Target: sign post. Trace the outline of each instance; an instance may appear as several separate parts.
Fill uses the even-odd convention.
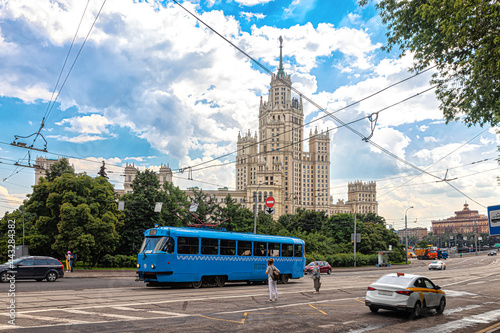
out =
[[[274,214],[275,210],[273,207],[275,203],[275,202],[274,198],[270,196],[265,201],[265,203],[267,207],[265,210],[265,214],[271,215],[269,214]]]
[[[500,235],[500,205],[496,205],[498,206],[492,206],[488,207],[488,211],[489,229],[490,236],[499,235]]]

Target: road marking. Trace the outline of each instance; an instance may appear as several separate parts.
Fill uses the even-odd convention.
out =
[[[345,299],[330,300],[326,300],[311,302],[298,303],[281,305],[277,306],[267,307],[257,308],[251,309],[239,310],[222,312],[216,313],[219,314],[229,314],[245,312],[251,312],[262,311],[272,309],[288,307],[300,306],[304,305],[315,304],[320,304],[330,302],[344,301],[348,300],[352,300],[355,298],[343,298]]]
[[[239,321],[230,320],[224,319],[215,318],[201,315],[198,316],[200,317],[215,320],[230,322],[238,323],[243,324],[244,324],[247,314],[248,313],[244,313],[243,319]]]
[[[141,312],[145,310],[141,309],[139,309],[127,307],[115,306],[110,307],[117,310],[128,311],[141,311]]]
[[[481,305],[467,305],[469,306],[455,308],[449,309],[444,310],[444,315],[449,315],[455,313],[464,311],[472,309],[481,307]]]
[[[64,322],[68,324],[87,324],[91,322],[86,321],[74,320],[72,319],[51,317],[47,316],[40,317],[32,315],[29,315],[21,313],[16,312],[16,317],[19,317],[34,320],[47,321]],[[0,315],[5,315],[10,316],[10,314],[6,313],[0,313]]]
[[[366,301],[362,300],[356,298],[353,300],[355,300],[364,304],[365,302]]]
[[[441,324],[416,331],[413,333],[424,333],[428,332],[439,333],[447,333],[452,332],[456,330],[462,330],[468,327],[474,326],[478,324],[487,324],[493,321],[500,319],[500,310],[493,310],[484,313],[470,316],[443,324]]]
[[[475,333],[493,333],[497,330],[494,330],[495,328],[500,326],[500,323],[497,323],[484,329],[477,332]]]
[[[315,309],[321,313],[325,315],[327,315],[325,312],[317,308],[310,304],[309,305],[309,306]]]
[[[196,314],[185,314],[170,312],[166,311],[150,310],[151,311],[146,311],[150,313],[161,314],[167,315],[175,317],[183,317],[196,316]],[[145,310],[140,310],[143,311]]]
[[[472,282],[466,284],[468,285],[479,284],[487,282],[485,281],[475,281],[477,282]]]
[[[78,314],[87,315],[103,316],[106,317],[123,319],[128,320],[134,320],[141,319],[141,317],[137,317],[122,315],[115,314],[111,314],[99,312],[92,312],[84,311],[73,309],[59,309],[62,311]]]

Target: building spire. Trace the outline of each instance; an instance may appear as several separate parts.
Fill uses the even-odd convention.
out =
[[[283,40],[282,36],[279,37],[280,45],[280,58],[278,72],[278,76],[279,78],[283,78],[285,75],[284,68],[283,70],[282,53],[282,46]]]

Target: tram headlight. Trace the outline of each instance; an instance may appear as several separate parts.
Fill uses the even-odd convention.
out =
[[[140,266],[140,264],[138,262],[136,266],[138,269]]]
[[[154,269],[155,269],[156,266],[153,264],[151,264],[151,268]]]

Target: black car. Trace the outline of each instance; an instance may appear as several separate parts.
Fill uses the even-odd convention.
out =
[[[490,251],[488,254],[488,256],[492,256],[497,255],[497,252],[495,251]]]
[[[53,282],[60,278],[64,277],[64,266],[60,261],[52,257],[38,256],[30,256],[28,257],[24,257],[14,260],[12,267],[10,261],[0,265],[0,280],[3,282],[9,282],[12,275],[14,276],[16,280],[21,279],[34,279],[37,281],[41,281],[45,279],[50,282]]]

